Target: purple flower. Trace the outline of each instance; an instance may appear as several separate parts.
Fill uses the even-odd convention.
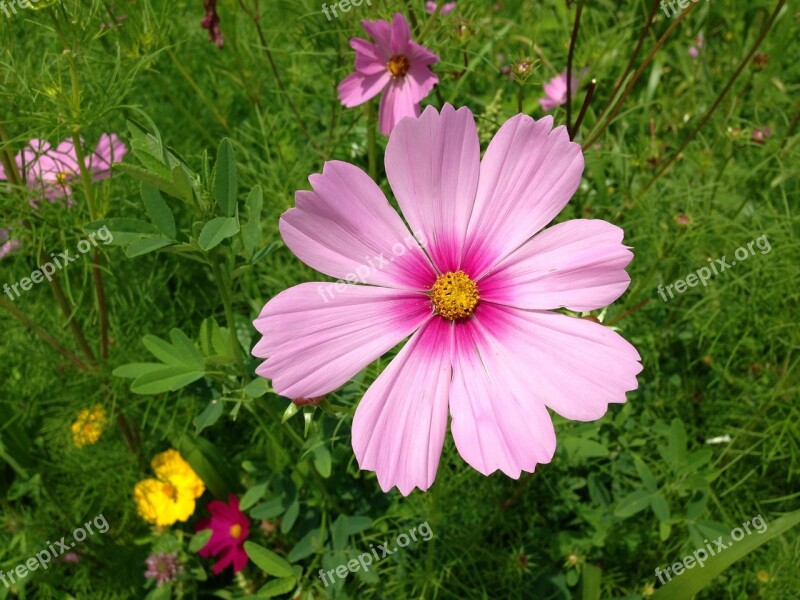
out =
[[[412,40],[409,24],[401,14],[394,13],[392,24],[384,20],[362,21],[363,28],[376,42],[358,38],[350,39],[350,46],[356,51],[355,70],[338,85],[338,96],[344,106],[353,107],[363,104],[382,92],[379,113],[380,130],[387,137],[395,125],[405,117],[416,117],[420,115],[420,101],[427,96],[439,80],[428,66],[439,61],[439,57],[428,49]]]
[[[758,144],[762,145],[765,143],[766,139],[772,136],[772,130],[767,126],[755,129],[752,134],[751,141]]]
[[[566,70],[543,85],[546,97],[539,99],[541,106],[544,111],[549,111],[560,105],[566,104],[567,98],[567,73]],[[578,88],[578,79],[573,74],[571,90],[574,98],[575,93]]]
[[[51,203],[64,199],[68,207],[72,205],[71,198],[72,194],[71,182],[80,178],[80,168],[73,138],[61,141],[55,149],[46,140],[34,139],[14,158],[21,178],[30,188],[35,190]],[[90,172],[94,181],[105,179],[110,175],[111,165],[122,160],[128,149],[115,134],[102,134],[95,151],[85,157],[86,167]],[[38,198],[31,198],[30,203],[33,208],[38,208]],[[0,180],[7,179],[5,172],[0,168]]]
[[[206,13],[204,17],[201,21],[201,28],[209,30],[209,41],[215,44],[218,49],[222,49],[224,43],[224,39],[219,27],[220,19],[216,10],[217,0],[203,0],[203,3]]]
[[[456,7],[456,2],[449,2],[444,4],[443,5],[439,14],[443,15],[447,14],[453,11]],[[426,12],[432,14],[436,11],[437,6],[437,2],[431,1],[426,1]]]
[[[2,259],[20,247],[21,243],[19,240],[10,238],[11,230],[0,228],[0,259]]]
[[[147,570],[144,574],[147,579],[154,579],[159,587],[166,583],[172,582],[176,580],[177,576],[184,572],[184,568],[178,559],[177,552],[167,553],[162,552],[148,556],[146,560]]]

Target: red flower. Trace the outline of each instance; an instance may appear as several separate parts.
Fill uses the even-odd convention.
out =
[[[207,508],[212,516],[198,522],[195,527],[196,532],[206,529],[212,529],[212,535],[208,543],[197,552],[201,557],[209,558],[222,555],[220,559],[213,565],[212,572],[217,575],[228,566],[232,564],[234,573],[241,571],[247,565],[248,557],[242,546],[250,533],[250,521],[244,513],[239,510],[239,499],[234,495],[230,493],[227,504],[217,500],[209,501]]]

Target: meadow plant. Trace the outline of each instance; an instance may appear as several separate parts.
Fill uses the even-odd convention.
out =
[[[438,598],[583,599],[796,598],[799,587],[796,482],[798,475],[798,243],[800,68],[790,50],[800,28],[797,7],[785,0],[476,2],[263,0],[128,3],[92,0],[0,3],[0,327],[0,598]]]

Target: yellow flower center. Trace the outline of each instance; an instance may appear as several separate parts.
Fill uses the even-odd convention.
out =
[[[56,175],[56,180],[58,184],[63,185],[66,183],[67,178],[69,174],[66,172],[58,172]]]
[[[471,280],[469,276],[461,270],[454,272],[449,272],[439,276],[431,291],[431,299],[435,312],[444,318],[451,320],[469,317],[474,311],[480,298],[478,291],[477,284]]]
[[[409,61],[404,55],[396,55],[391,57],[387,64],[387,68],[393,77],[401,77],[405,76],[409,69]]]
[[[177,491],[175,487],[167,482],[162,485],[162,490],[164,494],[174,500],[175,500],[177,495]]]
[[[235,524],[230,527],[229,533],[231,537],[236,539],[240,537],[242,533],[242,529],[241,525],[237,524]]]

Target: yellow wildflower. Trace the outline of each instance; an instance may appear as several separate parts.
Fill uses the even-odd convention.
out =
[[[106,417],[105,412],[102,406],[98,404],[90,409],[84,409],[79,412],[76,419],[71,425],[71,429],[74,445],[78,448],[88,445],[92,445],[96,443],[104,430],[106,425]]]
[[[155,456],[151,463],[157,478],[151,478],[138,482],[133,490],[138,512],[143,519],[158,526],[167,526],[179,521],[186,521],[195,511],[195,499],[201,496],[205,490],[203,482],[176,450],[171,449]]]
[[[176,487],[185,490],[192,495],[193,499],[201,496],[205,490],[204,484],[191,467],[176,450],[170,449],[155,456],[151,462],[151,465],[157,478],[163,481],[169,482]]]

